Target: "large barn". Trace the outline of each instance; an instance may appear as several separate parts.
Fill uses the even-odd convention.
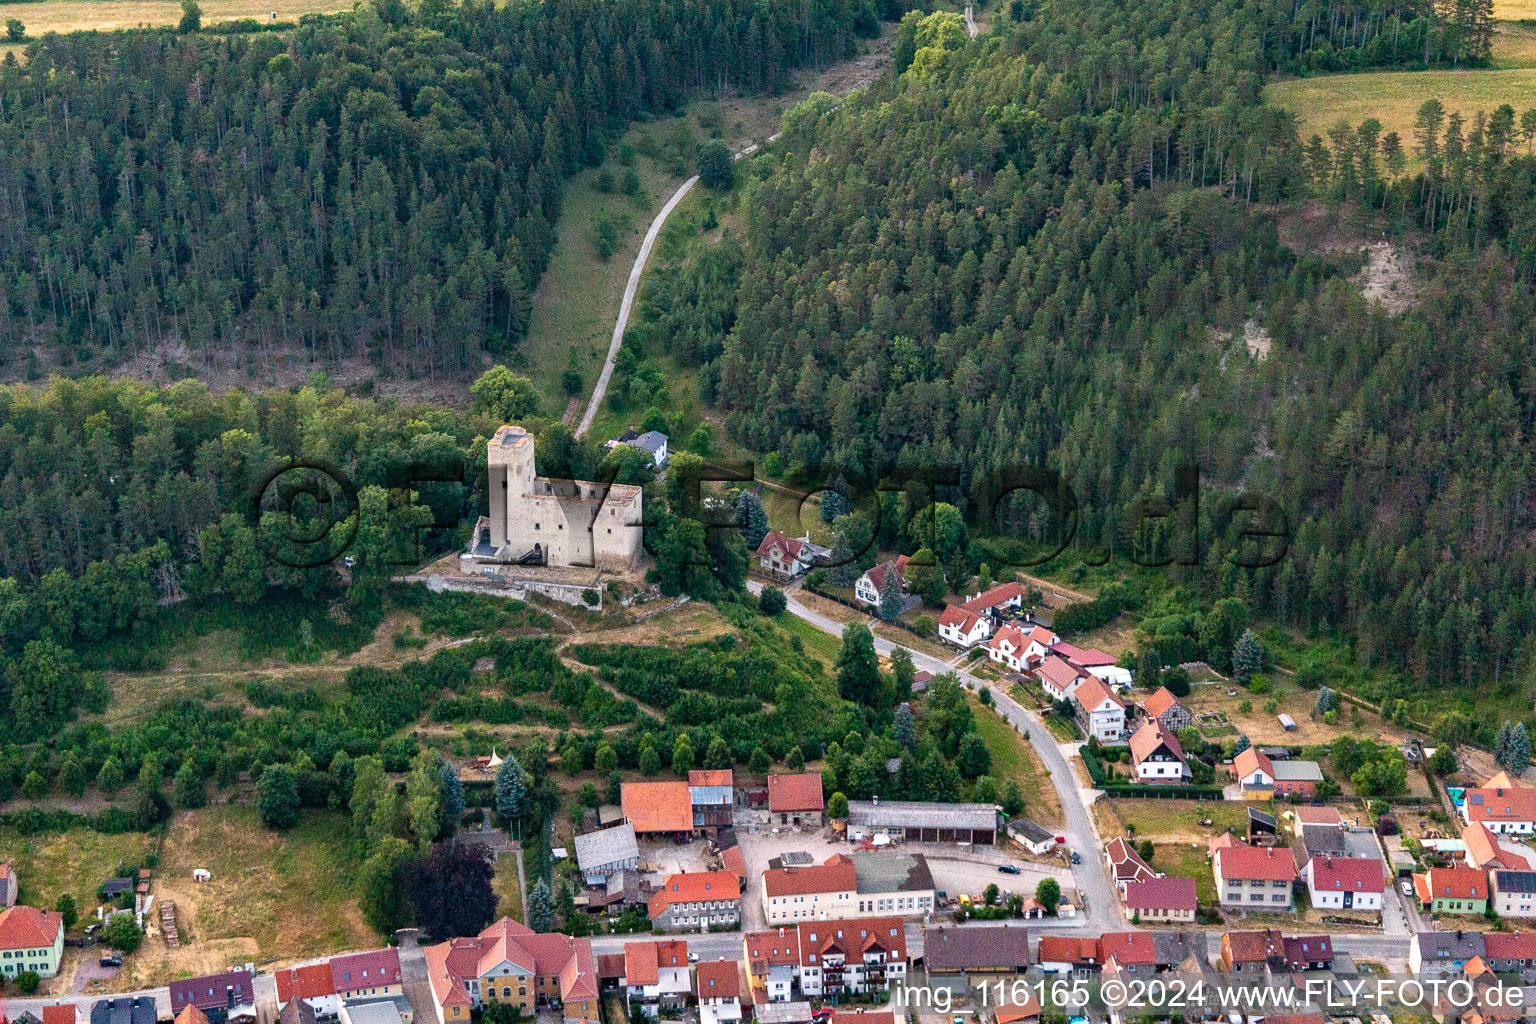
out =
[[[849,801],[848,834],[850,841],[859,841],[881,835],[912,842],[941,842],[995,844],[998,814],[996,805],[975,803],[955,804],[926,802],[873,800],[875,801]]]

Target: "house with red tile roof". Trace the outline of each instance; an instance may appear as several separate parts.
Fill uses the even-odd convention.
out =
[[[0,976],[11,979],[30,971],[42,978],[52,977],[57,973],[62,957],[64,930],[61,914],[19,904],[0,911]]]
[[[1194,878],[1172,877],[1157,877],[1128,882],[1123,888],[1127,914],[1144,923],[1169,923],[1194,922],[1198,909],[1197,882]]]
[[[794,994],[794,985],[799,966],[799,928],[780,928],[775,930],[746,933],[743,937],[743,962],[746,966],[750,994],[753,1004],[772,1002],[779,1003],[792,1001]]]
[[[856,601],[869,607],[878,607],[888,573],[894,575],[898,586],[904,593],[907,587],[904,571],[909,561],[908,555],[901,555],[897,559],[880,563],[866,571],[855,583],[854,594]]]
[[[694,819],[692,797],[689,784],[683,781],[631,782],[621,784],[621,805],[624,819],[633,826],[636,835],[665,835],[677,838],[686,838],[692,835]]]
[[[1071,664],[1092,675],[1111,687],[1130,686],[1133,680],[1133,676],[1130,670],[1119,666],[1117,657],[1095,648],[1081,649],[1069,643],[1059,640],[1052,647],[1052,653],[1064,658]]]
[[[1486,911],[1489,894],[1486,871],[1463,866],[1431,868],[1428,872],[1413,875],[1413,880],[1422,908],[1437,914],[1480,915]]]
[[[188,1004],[175,1016],[173,1024],[209,1024],[209,1017],[194,1005]],[[49,1024],[45,1016],[43,1024]]]
[[[1288,910],[1291,901],[1291,889],[1297,878],[1297,871],[1291,850],[1283,848],[1260,848],[1238,845],[1217,849],[1212,861],[1217,897],[1224,908],[1271,912]]]
[[[1081,682],[1072,693],[1071,698],[1076,718],[1085,735],[1098,740],[1101,745],[1116,745],[1124,743],[1126,739],[1126,709],[1124,703],[1112,692],[1110,687],[1096,677],[1091,676]]]
[[[638,1005],[650,1017],[657,1017],[662,1010],[675,1011],[684,1007],[692,991],[692,984],[686,940],[630,942],[625,944],[625,967],[622,982],[625,992],[627,1007],[632,1011]]]
[[[784,579],[791,579],[808,571],[817,564],[830,558],[830,550],[810,541],[808,532],[801,538],[791,538],[777,531],[772,531],[765,535],[756,552],[762,571]]]
[[[1275,761],[1256,748],[1250,747],[1236,754],[1233,767],[1236,778],[1246,799],[1267,799],[1275,795],[1315,796],[1317,783],[1323,780],[1316,761],[1294,759]]]
[[[1027,592],[1021,584],[1011,581],[997,584],[985,591],[981,592],[966,600],[962,606],[967,610],[981,614],[996,616],[1007,611],[1017,611],[1022,609]]]
[[[1124,837],[1117,837],[1106,844],[1105,855],[1111,878],[1123,896],[1127,883],[1158,877],[1157,873],[1142,859],[1128,840]]]
[[[1187,782],[1192,774],[1177,737],[1159,719],[1148,719],[1133,734],[1128,742],[1135,779],[1141,783],[1178,785]]]
[[[1484,958],[1492,970],[1502,973],[1527,971],[1536,968],[1536,931],[1496,932],[1491,931],[1484,934],[1485,954]]]
[[[959,647],[967,649],[988,639],[992,635],[993,625],[991,618],[981,613],[955,605],[946,605],[938,620],[938,631],[940,638]]]
[[[1302,876],[1307,884],[1312,906],[1319,909],[1338,909],[1364,911],[1378,913],[1382,912],[1385,886],[1383,862],[1378,858],[1332,857],[1313,856],[1306,863]]]
[[[470,1019],[471,1011],[491,1000],[518,1006],[529,1017],[540,1007],[561,1004],[565,1020],[572,1022],[597,1020],[599,983],[590,940],[553,933],[537,933],[510,918],[502,918],[475,936],[451,939],[424,949],[427,972],[439,1024],[465,1023]]]
[[[1536,829],[1536,790],[1522,786],[1511,787],[1487,785],[1468,789],[1463,794],[1462,813],[1466,824],[1482,824],[1494,833],[1517,834],[1532,834]]]
[[[740,973],[738,960],[730,959],[700,962],[697,966],[694,987],[694,994],[699,1011],[700,1024],[728,1024],[742,1019]]]
[[[285,1005],[294,1000],[298,1000],[310,1006],[316,1014],[335,1016],[339,1011],[339,1002],[333,982],[329,962],[277,970],[274,974],[279,1006]]]
[[[1143,712],[1148,719],[1159,721],[1171,731],[1194,726],[1193,717],[1186,707],[1165,687],[1160,687],[1142,703]]]
[[[1024,672],[1036,669],[1045,657],[1056,635],[1044,627],[1011,622],[1005,622],[997,628],[985,647],[990,659],[1015,671]]]
[[[905,926],[901,918],[867,918],[856,920],[837,920],[802,923],[798,925],[798,983],[804,997],[821,999],[874,992],[902,985],[907,975],[908,962]]]
[[[677,873],[666,877],[661,888],[649,898],[648,907],[652,927],[666,931],[683,930],[701,930],[711,927],[730,927],[739,923],[741,910],[741,890],[736,875],[726,871]]]
[[[822,789],[822,776],[818,771],[790,774],[772,774],[768,775],[769,811],[774,824],[818,828],[824,824],[824,801]]]
[[[1527,848],[1504,838],[1500,834],[1492,832],[1485,824],[1479,822],[1464,827],[1461,836],[1466,848],[1465,858],[1468,866],[1490,870],[1530,871],[1535,866]]]
[[[1153,933],[1145,931],[1105,932],[1099,939],[1099,962],[1106,964],[1112,957],[1122,967],[1134,973],[1152,973],[1156,966]]]
[[[1097,972],[1102,962],[1099,957],[1099,942],[1097,938],[1074,936],[1048,935],[1041,937],[1038,953],[1038,960],[1042,971],[1048,974],[1075,974],[1084,978]]]
[[[397,948],[390,947],[373,951],[334,957],[328,962],[334,990],[340,1001],[368,997],[403,996],[401,967]]]
[[[1333,969],[1333,952],[1331,944],[1331,936],[1324,934],[1314,934],[1285,937],[1282,943],[1288,968],[1293,971],[1326,970]]]
[[[1072,665],[1062,658],[1044,654],[1033,666],[1034,677],[1040,684],[1046,696],[1053,701],[1069,700],[1081,684],[1090,677],[1086,672]]]
[[[1267,970],[1285,970],[1288,966],[1283,936],[1278,929],[1228,931],[1222,935],[1218,965],[1221,970],[1231,973],[1261,973]]]
[[[858,886],[854,862],[845,855],[835,854],[821,865],[795,866],[765,870],[761,877],[764,913],[768,924],[776,925],[841,916],[858,894]]]
[[[80,1024],[79,1017],[79,1011],[74,1003],[44,1006],[40,1024]],[[206,1017],[202,1023],[206,1024]]]

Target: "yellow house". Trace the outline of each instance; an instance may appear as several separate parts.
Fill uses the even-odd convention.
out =
[[[555,933],[539,934],[512,920],[504,917],[474,937],[458,938],[426,948],[425,956],[439,1024],[468,1021],[472,1011],[491,1001],[516,1005],[528,1016],[539,1007],[561,1007],[566,1021],[598,1020],[598,981],[590,941]]]

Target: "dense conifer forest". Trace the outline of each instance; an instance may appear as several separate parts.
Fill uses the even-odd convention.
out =
[[[1172,496],[1177,465],[1200,465],[1202,567],[1166,570],[1208,599],[1231,595],[1286,625],[1347,636],[1362,670],[1388,670],[1378,699],[1434,687],[1507,686],[1535,618],[1531,457],[1522,442],[1536,412],[1531,275],[1536,256],[1525,236],[1536,164],[1516,148],[1508,114],[1475,125],[1475,152],[1439,117],[1415,144],[1432,148],[1426,170],[1386,187],[1377,136],[1341,136],[1332,161],[1310,160],[1289,114],[1258,99],[1269,76],[1323,69],[1481,61],[1484,13],[1366,5],[1183,3],[1135,5],[1089,0],[1063,19],[1048,4],[1012,3],[988,36],[969,41],[955,16],[908,14],[895,53],[898,74],[840,106],[807,104],[787,119],[783,144],[749,170],[741,201],[746,227],[658,276],[648,301],[654,344],[701,368],[702,395],[724,413],[729,434],[808,484],[842,475],[857,488],[921,468],[954,467],[962,486],[954,497],[985,540],[979,497],[986,475],[1023,464],[1059,470],[1077,496],[1079,520],[1072,558],[1106,550],[1125,558],[1143,500]],[[1415,306],[1397,316],[1361,297],[1358,253],[1287,249],[1280,235],[1310,202],[1358,199],[1365,179],[1384,223],[1423,251]],[[1240,569],[1223,560],[1222,505],[1240,490],[1274,498],[1294,532],[1287,556],[1269,569]],[[1022,530],[1044,546],[1048,518],[1015,509]],[[1264,336],[1268,349],[1246,348],[1245,332]]]
[[[779,91],[795,67],[842,57],[878,24],[869,0],[741,4],[629,0],[442,4],[378,0],[349,15],[308,19],[290,32],[208,35],[165,30],[49,36],[0,66],[0,360],[12,376],[29,373],[33,349],[47,350],[66,366],[99,357],[108,365],[176,339],[192,349],[237,345],[262,362],[280,345],[327,360],[361,356],[417,375],[477,368],[484,352],[506,352],[525,328],[529,295],[545,266],[566,176],[601,159],[606,141],[636,117],[673,110],[695,90]]]

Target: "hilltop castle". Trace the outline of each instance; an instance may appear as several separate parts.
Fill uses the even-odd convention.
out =
[[[478,519],[469,554],[479,563],[590,567],[622,571],[631,568],[640,556],[642,536],[642,492],[638,486],[536,477],[534,437],[518,425],[503,425],[488,444],[489,516]]]

